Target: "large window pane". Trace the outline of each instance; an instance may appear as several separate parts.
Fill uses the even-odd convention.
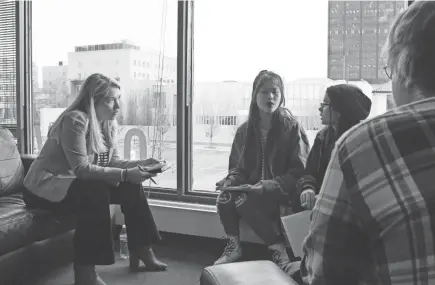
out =
[[[37,85],[34,89],[34,116],[35,152],[39,152],[46,139],[49,127],[61,112],[76,98],[85,79],[94,72],[102,73],[120,81],[122,89],[121,110],[118,120],[120,126],[118,150],[121,156],[126,159],[136,159],[150,157],[176,162],[176,77],[177,33],[177,1],[136,1],[114,2],[98,0],[92,1],[55,1],[42,0],[33,2],[33,57],[36,67],[34,74],[37,79]],[[177,188],[176,171],[169,171],[156,177],[157,187]]]
[[[385,62],[381,53],[390,25],[396,15],[406,7],[406,1],[288,1],[284,0],[260,1],[203,0],[195,1],[194,52],[195,63],[194,70],[193,137],[193,190],[214,191],[216,182],[223,178],[227,173],[229,155],[235,131],[247,118],[252,89],[252,83],[259,70],[266,69],[278,72],[285,82],[285,93],[286,105],[298,119],[307,132],[311,146],[317,133],[322,127],[318,109],[323,98],[326,87],[332,84],[348,82],[359,86],[373,100],[372,117],[387,110],[387,95],[373,92],[384,85],[388,85],[388,80],[382,69]]]

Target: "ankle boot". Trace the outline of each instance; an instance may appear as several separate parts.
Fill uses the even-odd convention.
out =
[[[214,262],[214,265],[229,263],[235,262],[235,261],[239,260],[242,256],[242,251],[240,243],[238,237],[228,237],[228,242],[225,248],[223,253],[219,259]]]
[[[272,257],[272,261],[282,269],[285,271],[287,266],[290,262],[290,260],[287,253],[286,248],[284,244],[276,244],[269,246],[269,252],[271,253]]]
[[[158,260],[154,254],[154,253],[151,247],[143,247],[138,250],[134,251],[130,254],[129,262],[130,262],[129,266],[132,271],[140,271],[139,264],[141,260],[144,263],[145,267],[144,269],[148,271],[162,271],[166,270],[167,266],[168,265]]]
[[[80,265],[74,264],[74,269],[75,285],[107,285],[99,276],[96,272],[95,270],[95,266],[93,265]]]

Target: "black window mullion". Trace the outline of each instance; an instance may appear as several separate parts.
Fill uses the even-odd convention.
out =
[[[189,1],[178,1],[178,8],[177,43],[177,191],[178,195],[183,195],[188,187],[189,168],[187,163],[189,154],[188,125],[189,104],[188,103],[187,97],[189,89],[188,84],[189,71],[188,70],[189,65],[188,62],[189,58],[188,43],[189,37],[188,33]]]
[[[18,139],[19,147],[20,152],[24,154],[32,153],[33,138],[32,115],[32,54],[31,27],[32,23],[31,10],[32,1],[15,1],[16,13],[16,84],[16,105],[17,131],[16,135]]]

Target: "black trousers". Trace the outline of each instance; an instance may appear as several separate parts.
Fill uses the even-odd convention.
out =
[[[119,204],[124,215],[127,232],[129,251],[156,243],[161,239],[141,184],[121,183],[117,188],[103,181],[76,179],[71,185],[65,198],[59,202],[52,202],[34,195],[27,190],[24,194],[24,200],[29,207],[46,209],[61,214],[66,214],[70,213],[76,215],[76,229],[74,239],[74,263],[88,265],[109,265],[115,262],[111,219],[109,204]]]
[[[234,192],[224,191],[218,196],[217,203],[217,207],[221,222],[227,235],[239,236],[239,222],[241,217],[245,221],[257,235],[263,240],[266,245],[271,245],[284,241],[280,228],[279,202],[278,198],[273,195],[261,194],[242,192]]]

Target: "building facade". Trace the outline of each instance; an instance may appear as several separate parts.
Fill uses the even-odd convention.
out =
[[[76,46],[74,52],[68,53],[68,78],[71,80],[81,80],[96,72],[103,72],[110,77],[118,79],[121,83],[136,80],[152,81],[161,79],[163,83],[175,83],[176,79],[176,57],[160,56],[158,52],[148,49],[144,49],[127,41],[123,41],[118,43],[103,44],[99,45]]]
[[[382,54],[382,50],[387,37],[390,26],[396,16],[407,7],[407,1],[328,1],[328,78],[335,80],[342,79],[355,81],[364,80],[372,84],[381,84],[387,82],[388,79],[383,71],[385,60]]]

